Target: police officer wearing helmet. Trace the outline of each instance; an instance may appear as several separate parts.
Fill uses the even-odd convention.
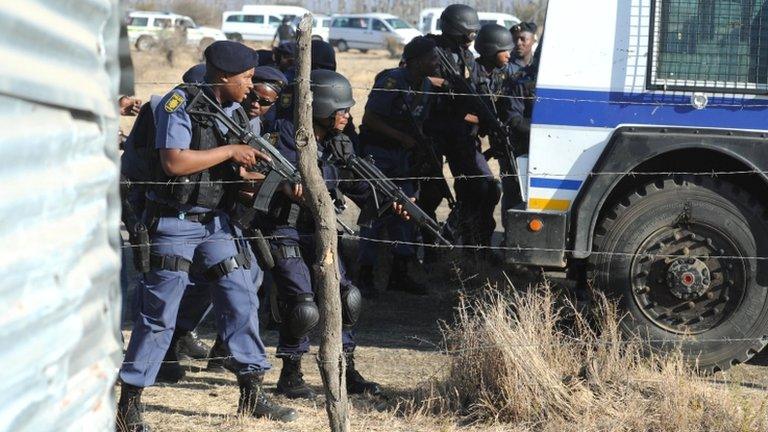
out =
[[[309,349],[308,334],[317,324],[320,317],[314,298],[311,264],[316,261],[314,239],[315,224],[311,213],[296,204],[298,196],[276,198],[263,224],[265,235],[269,236],[275,264],[272,273],[276,284],[280,326],[277,356],[284,361],[276,391],[290,398],[315,398],[315,392],[305,384],[301,370],[301,358]],[[313,128],[318,145],[318,163],[329,190],[338,190],[362,208],[373,199],[373,195],[368,183],[359,181],[340,181],[352,174],[330,162],[334,156],[352,154],[354,150],[351,141],[343,132],[349,119],[349,110],[355,103],[349,81],[337,72],[321,69],[312,71],[311,77]],[[381,393],[379,385],[363,378],[356,368],[354,357],[355,343],[352,329],[360,314],[361,294],[347,276],[344,265],[340,260],[339,265],[343,326],[342,334],[343,348],[347,359],[346,380],[347,389],[350,394],[366,393],[376,395]],[[292,163],[298,160],[294,124],[288,119],[282,118],[275,123],[273,133],[277,135],[276,147]]]
[[[227,206],[224,181],[236,179],[265,156],[251,147],[237,142],[221,125],[187,113],[187,104],[196,91],[204,91],[238,122],[246,126],[248,120],[240,105],[252,86],[251,78],[257,59],[254,51],[236,42],[218,41],[206,48],[206,83],[213,86],[175,88],[164,97],[156,113],[156,158],[152,160],[152,170],[159,185],[153,185],[149,191],[145,220],[150,230],[150,271],[144,274],[141,283],[141,303],[120,375],[122,386],[118,409],[118,426],[123,430],[147,430],[141,415],[141,395],[143,388],[153,384],[162,359],[170,345],[180,301],[188,283],[193,257],[198,254],[203,276],[212,283],[212,294],[219,332],[233,355],[228,365],[236,374],[240,390],[239,413],[290,422],[297,418],[295,410],[272,404],[262,388],[264,373],[270,368],[260,336],[256,317],[258,302],[251,275],[261,270],[247,259],[247,250],[224,210]]]
[[[428,77],[435,74],[438,64],[434,40],[424,37],[416,37],[404,47],[403,56],[405,67],[389,69],[378,74],[366,105],[360,135],[360,152],[364,155],[370,155],[379,169],[390,178],[405,178],[419,175],[414,170],[415,158],[420,146],[430,145],[416,141],[421,132],[413,129],[422,129],[431,105],[431,83]],[[410,244],[416,241],[415,225],[392,215],[376,220],[372,227],[361,227],[361,237],[378,239],[382,227],[386,227],[391,240],[400,242],[391,249],[393,258],[387,289],[426,295],[426,287],[414,280],[409,274],[409,265],[416,262],[416,249]],[[360,267],[358,284],[364,295],[373,297],[377,294],[373,285],[373,269],[376,259],[376,243],[364,241],[359,243],[358,260]],[[414,180],[401,180],[396,182],[408,196],[417,196],[418,182]]]
[[[463,244],[489,245],[491,240],[489,233],[493,232],[493,212],[500,195],[500,185],[491,172],[487,162],[480,151],[480,144],[477,135],[479,123],[477,116],[469,111],[472,102],[466,99],[473,96],[455,96],[447,94],[439,97],[427,128],[441,141],[442,149],[453,175],[457,177],[468,176],[455,181],[454,186],[460,209],[459,233]],[[480,29],[480,22],[476,11],[470,6],[455,4],[446,8],[441,15],[442,36],[432,36],[437,44],[437,49],[441,50],[462,76],[471,84],[471,77],[476,67],[473,55],[468,49]],[[440,194],[433,191],[427,183],[421,193],[419,204],[427,211],[436,208],[442,198]],[[440,67],[439,76],[446,79],[449,75],[447,71]]]
[[[478,92],[489,95],[487,102],[493,107],[499,119],[508,129],[510,140],[515,147],[509,150],[514,154],[518,155],[525,151],[523,143],[530,131],[530,121],[524,117],[525,106],[524,91],[522,87],[515,78],[515,70],[510,63],[510,51],[514,46],[513,36],[505,27],[495,24],[487,24],[482,27],[475,42],[475,49],[480,55],[477,61],[478,66],[473,77]],[[506,211],[522,201],[518,177],[504,176],[502,180],[503,195],[502,200],[502,221],[506,216]],[[508,174],[511,170],[511,165],[504,151],[494,155],[499,161],[502,174]]]

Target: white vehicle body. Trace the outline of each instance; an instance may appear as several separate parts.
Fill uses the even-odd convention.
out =
[[[222,25],[221,30],[229,38],[235,40],[248,40],[267,41],[272,40],[278,27],[282,22],[283,18],[287,17],[292,20],[296,17],[302,16],[310,11],[304,8],[293,6],[265,5],[246,5],[239,11],[225,11],[222,16]]]
[[[329,34],[332,17],[326,15],[318,14],[313,14],[313,18],[312,37],[315,39],[319,39],[327,42],[329,39]],[[297,15],[293,22],[294,27],[297,27],[301,17]]]
[[[391,41],[402,45],[406,44],[415,37],[422,35],[419,31],[400,18],[389,14],[374,13],[370,14],[356,14],[334,15],[331,24],[329,35],[329,42],[341,51],[345,51],[350,48],[366,51],[370,49],[386,49]]]
[[[421,11],[419,19],[419,30],[424,34],[441,34],[441,29],[439,20],[444,8],[426,8]],[[480,25],[493,24],[498,24],[508,29],[522,21],[515,16],[510,14],[491,12],[478,12],[478,16],[480,20]]]
[[[218,29],[207,27],[198,27],[190,17],[186,16],[161,12],[140,12],[133,12],[129,14],[129,24],[127,28],[130,43],[135,45],[141,50],[144,43],[152,44],[157,42],[160,34],[164,27],[168,23],[175,26],[186,26],[187,44],[203,46],[218,40],[225,40],[226,37],[222,31]]]

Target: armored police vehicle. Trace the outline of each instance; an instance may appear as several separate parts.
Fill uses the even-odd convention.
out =
[[[690,359],[704,371],[722,370],[758,354],[768,341],[768,123],[768,0],[584,0],[549,0],[542,44],[528,156],[520,159],[526,208],[508,211],[505,225],[509,261],[550,269],[559,269],[618,300],[626,317],[622,321],[623,330],[647,339],[656,348],[679,344]]]

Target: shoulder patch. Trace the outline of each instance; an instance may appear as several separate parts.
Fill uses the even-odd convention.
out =
[[[165,104],[164,108],[166,112],[171,113],[175,111],[181,104],[185,102],[185,98],[178,93],[173,93],[172,95]]]
[[[291,106],[292,100],[292,93],[283,93],[280,97],[280,104],[282,108],[287,108]]]

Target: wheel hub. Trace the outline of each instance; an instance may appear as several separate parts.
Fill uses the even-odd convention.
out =
[[[710,287],[711,282],[709,269],[705,263],[698,258],[684,257],[680,257],[675,259],[669,266],[667,272],[667,285],[674,296],[680,299],[688,300],[697,298],[705,294]]]

